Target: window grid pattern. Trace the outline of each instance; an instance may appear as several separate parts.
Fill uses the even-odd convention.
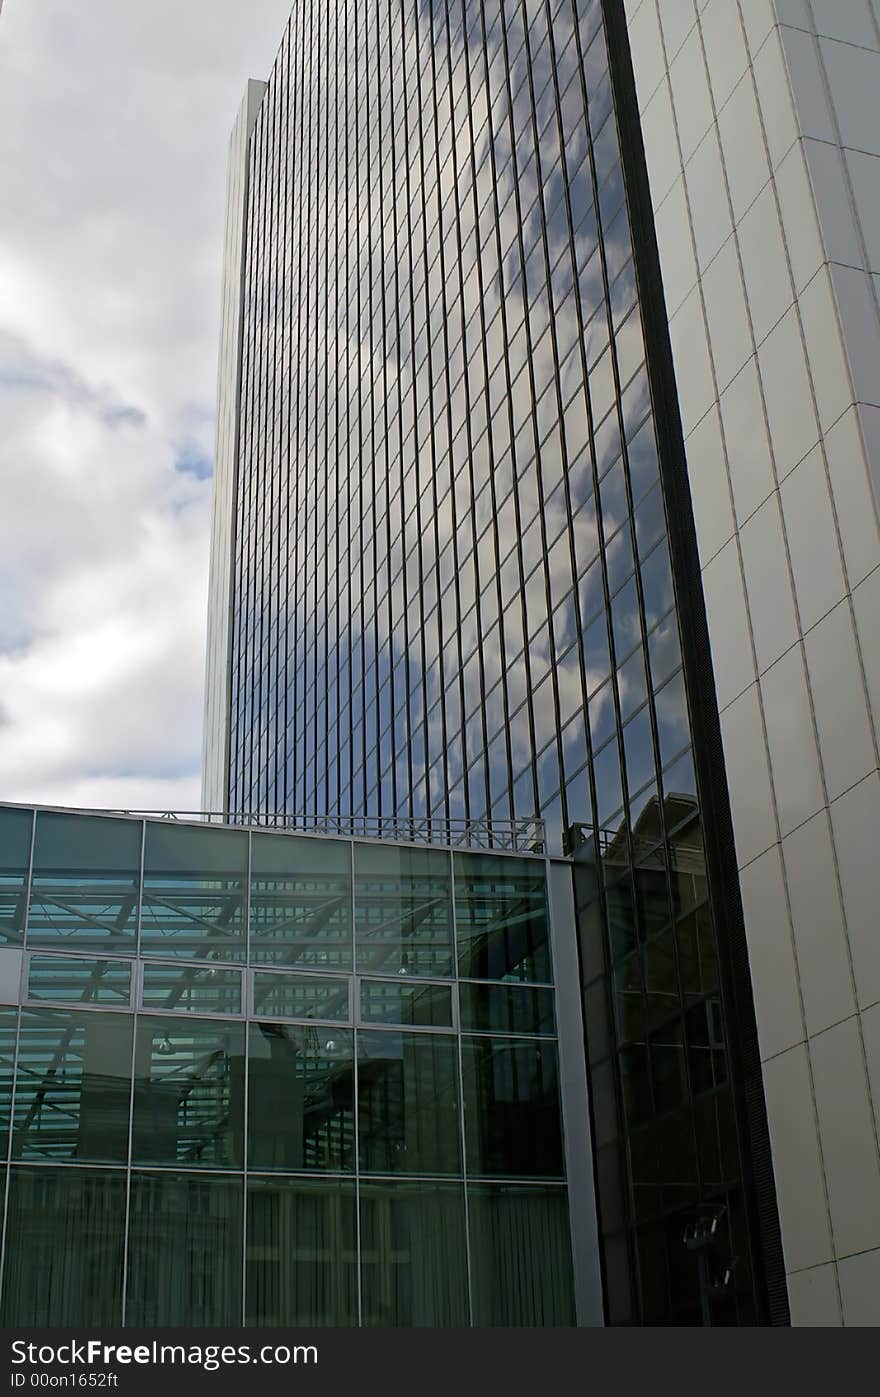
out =
[[[21,1006],[0,1008],[0,1160],[5,1169],[0,1311],[8,1324],[71,1321],[145,1323],[481,1324],[491,1304],[502,1323],[574,1323],[545,864],[543,858],[470,853],[0,807],[0,867],[25,904],[18,917],[23,963]],[[464,994],[500,992],[508,1017],[473,1023],[459,1012],[459,973]],[[485,1288],[510,1245],[519,1259],[518,1277],[505,1302]],[[385,971],[374,971],[376,944],[385,948]],[[36,1287],[30,1257],[39,1257],[44,1285]],[[273,1216],[288,1243],[265,1235]],[[544,996],[543,1019],[530,1012],[535,994]],[[540,1263],[528,1258],[544,1229]],[[95,955],[99,932],[113,950]]]
[[[230,808],[420,818],[543,818],[551,853],[587,842],[599,874],[580,891],[591,1064],[611,1113],[598,1187],[610,1318],[691,1319],[700,1312],[692,1261],[681,1257],[683,1221],[710,1204],[727,1209],[736,1291],[716,1305],[718,1319],[751,1316],[751,1249],[739,1208],[739,1162],[722,1032],[702,1045],[719,1069],[708,1077],[684,1044],[723,1025],[717,977],[689,978],[689,964],[715,964],[715,933],[706,884],[687,700],[623,171],[599,0],[383,0],[325,5],[296,3],[251,139],[231,689]],[[672,1084],[664,1096],[650,1065],[667,1047]],[[685,1139],[686,1169],[659,1141]],[[648,966],[663,959],[666,978],[656,992]],[[639,1030],[623,1018],[637,1000]],[[636,1075],[640,1116],[629,1104]]]

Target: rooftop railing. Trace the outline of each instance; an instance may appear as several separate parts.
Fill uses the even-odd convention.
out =
[[[100,812],[172,821],[233,825],[313,835],[328,835],[409,843],[422,843],[465,848],[480,848],[540,854],[545,852],[544,823],[539,817],[511,820],[490,818],[474,819],[412,818],[341,815],[295,815],[255,811],[229,812],[136,810],[117,810]]]

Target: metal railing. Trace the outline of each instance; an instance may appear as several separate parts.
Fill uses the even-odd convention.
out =
[[[545,852],[544,823],[538,816],[525,819],[505,820],[488,817],[477,819],[448,819],[437,817],[412,818],[341,815],[291,815],[280,812],[249,811],[241,812],[170,811],[148,810],[114,810],[101,813],[184,822],[232,825],[314,835],[329,835],[394,842],[436,844],[449,847],[480,848],[541,854]]]

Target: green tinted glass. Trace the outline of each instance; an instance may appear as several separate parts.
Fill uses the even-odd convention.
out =
[[[361,1019],[366,1022],[392,1024],[417,1027],[452,1027],[452,991],[450,986],[413,983],[402,983],[398,981],[361,981]]]
[[[257,971],[254,975],[254,1013],[258,1016],[263,1015],[282,1018],[327,1020],[338,1022],[348,1022],[350,1018],[349,1003],[349,979]]]
[[[351,849],[349,843],[281,834],[255,833],[252,837],[250,929],[251,961],[313,969],[350,970],[352,963],[351,894]]]
[[[353,1183],[329,1179],[258,1178],[252,1175],[248,1178],[246,1323],[254,1327],[309,1328],[320,1326],[355,1327],[358,1321],[357,1278],[356,1192]]]
[[[571,1326],[575,1323],[567,1193],[564,1189],[514,1184],[506,1185],[468,1185],[468,1209],[474,1324],[479,1327],[534,1327]]]
[[[145,962],[143,969],[142,1001],[145,1008],[179,1012],[240,1014],[242,1010],[242,975],[240,971],[221,968],[184,965],[156,964]]]
[[[353,1033],[347,1029],[285,1024],[277,1021],[253,1023],[249,1025],[248,1167],[257,1170],[281,1170],[352,1171],[354,1167],[354,1128]]]
[[[136,928],[142,826],[138,821],[42,812],[37,814],[27,945],[63,947],[102,954],[133,951]]]
[[[134,1162],[197,1167],[241,1167],[243,1152],[244,1109],[244,1023],[139,1015],[137,1026],[132,1157]]]
[[[26,918],[26,897],[33,816],[30,811],[0,807],[0,944],[21,944]]]
[[[492,854],[459,854],[454,855],[456,923],[458,946],[459,974],[464,978],[548,983],[552,980],[544,864],[540,861]]]
[[[362,973],[425,976],[447,976],[452,974],[452,917],[449,857],[437,850],[398,848],[358,843],[355,847],[355,909],[358,968]]]
[[[237,961],[245,958],[245,893],[248,841],[246,833],[224,829],[147,821],[145,838],[143,903],[141,917],[141,954],[148,956]]]
[[[488,985],[462,982],[459,987],[461,1023],[462,1030],[469,1031],[515,1034],[519,1033],[543,1036],[555,1034],[554,994],[552,990],[518,985]]]
[[[131,1077],[132,1017],[126,1014],[81,1011],[24,1009],[21,1015],[13,1135],[13,1157],[25,1160],[74,1160],[107,1163],[126,1161]]]
[[[494,1038],[463,1038],[462,1057],[468,1173],[473,1176],[563,1177],[563,1162],[556,1043]]]
[[[75,1328],[118,1327],[122,1322],[122,1286],[126,1180],[124,1172],[67,1168],[12,1168],[10,1179],[1,1319],[4,1327]]]
[[[358,1112],[361,1171],[379,1173],[390,1172],[450,1174],[459,1172],[461,1165],[458,1072],[456,1041],[452,1036],[364,1030],[358,1032]]]
[[[18,1022],[18,1009],[2,1008],[0,1012],[0,1160],[6,1160],[13,1093],[13,1074]]]
[[[112,961],[75,957],[30,955],[28,972],[28,999],[59,1003],[107,1005],[125,1008],[130,1005],[131,963],[124,961]]]
[[[363,1313],[363,1325],[382,1327],[460,1327],[468,1324],[464,1191],[462,1184],[396,1182],[392,1183],[365,1183],[360,1186]]]
[[[141,1328],[164,1326],[240,1326],[242,1309],[243,1177],[169,1172],[155,1174],[132,1172],[131,1183],[126,1308],[126,1325]]]

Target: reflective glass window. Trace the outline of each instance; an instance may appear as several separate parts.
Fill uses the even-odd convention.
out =
[[[348,1172],[354,1169],[354,1085],[353,1036],[350,1030],[274,1022],[255,1022],[249,1025],[248,1168],[256,1170],[313,1170],[325,1172]]]
[[[501,855],[456,853],[454,857],[456,913],[459,972],[462,977],[500,980],[549,982],[552,978],[544,864],[539,861]]]
[[[49,945],[98,953],[133,952],[136,927],[142,827],[138,821],[40,811],[37,816],[28,927],[28,946]]]
[[[443,976],[452,974],[452,917],[449,856],[441,851],[359,844],[355,846],[355,909],[358,970],[365,973]]]
[[[575,1324],[572,1269],[567,1196],[564,1189],[522,1184],[469,1185],[467,1189],[474,1325],[480,1327],[537,1327],[570,1326]]]
[[[358,1106],[360,1167],[362,1172],[453,1174],[461,1169],[458,1069],[455,1039],[445,1035],[362,1030],[358,1034]]]
[[[462,1065],[468,1174],[475,1176],[561,1177],[563,1173],[562,1140],[558,1080],[556,1044],[515,1039],[467,1038],[462,1040]]]
[[[353,1327],[358,1323],[357,1276],[357,1209],[354,1183],[334,1179],[268,1178],[249,1175],[247,1191],[246,1324],[261,1327]]]
[[[242,1010],[242,975],[240,971],[213,966],[209,967],[195,965],[157,964],[146,962],[143,967],[142,1000],[144,1008],[180,1012],[241,1014]]]
[[[51,1168],[12,1168],[10,1175],[2,1304],[2,1325],[15,1327],[92,1329],[121,1326],[126,1179],[122,1171]]]
[[[350,969],[352,964],[351,900],[351,852],[349,843],[284,835],[254,833],[252,837],[251,862],[250,949],[251,961],[318,969]]]
[[[22,1010],[19,1039],[12,1149],[13,1158],[44,1161],[71,1160],[100,1163],[124,1162],[127,1154],[131,1074],[132,1020],[128,1014],[48,1010]]]
[[[240,1167],[243,1155],[244,1105],[244,1023],[142,1015],[137,1020],[132,1157],[135,1163],[199,1167]]]
[[[126,1305],[126,1325],[139,1328],[174,1326],[240,1326],[242,1313],[243,1177],[166,1171],[159,1173],[131,1173]]]
[[[402,984],[398,981],[362,981],[360,989],[360,1012],[363,1021],[418,1027],[452,1027],[452,991],[450,986],[423,984]]]
[[[555,1032],[554,995],[552,990],[510,984],[504,985],[490,985],[461,982],[459,987],[461,1027],[465,1031],[552,1036]]]
[[[349,978],[256,971],[254,975],[254,1012],[256,1016],[269,1016],[281,1018],[327,1020],[338,1022],[349,1022]]]
[[[464,1189],[462,1184],[397,1182],[389,1183],[363,1183],[360,1187],[361,1265],[364,1325],[372,1327],[460,1327],[468,1324]]]
[[[0,807],[0,944],[21,944],[25,927],[27,886],[33,818],[31,811]]]
[[[245,958],[245,921],[244,889],[247,869],[247,835],[229,830],[148,821],[146,827],[140,945],[142,955],[166,957],[179,956],[217,960],[237,960]]]
[[[86,957],[33,955],[29,956],[27,993],[30,1000],[41,1000],[59,1003],[86,1003],[119,1007],[129,1007],[131,994],[131,963],[124,961],[97,960]]]

